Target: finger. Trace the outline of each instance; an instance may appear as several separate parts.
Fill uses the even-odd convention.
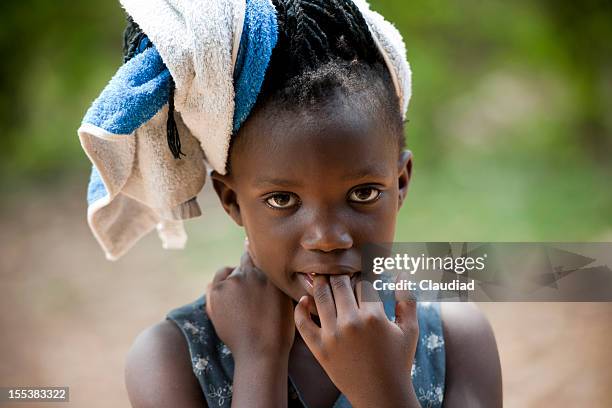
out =
[[[249,278],[255,278],[258,282],[263,283],[268,280],[266,276],[254,263],[249,252],[245,250],[241,258],[241,272],[245,274]]]
[[[258,268],[259,263],[258,263],[249,241],[248,237],[245,237],[244,246],[245,252],[249,254],[250,260],[251,265]]]
[[[313,298],[311,296],[307,296],[307,298],[305,301],[306,305],[307,305],[309,313],[312,315],[318,316],[318,311],[316,307],[316,305]]]
[[[351,286],[350,277],[345,274],[340,275],[333,275],[329,278],[337,313],[338,318],[354,314],[357,309],[357,302]]]
[[[385,314],[383,305],[379,295],[370,282],[366,280],[361,280],[357,283],[356,287],[358,306],[360,310],[369,311],[376,314]]]
[[[250,246],[249,242],[248,237],[245,237],[244,244],[244,248],[245,252],[249,254],[251,257],[252,260],[252,254],[250,252]]]
[[[313,279],[313,296],[316,307],[321,323],[321,328],[334,327],[336,322],[336,310],[332,292],[326,275],[315,275]]]
[[[395,289],[394,293],[396,301],[416,301],[416,294],[412,291],[408,289]],[[410,280],[409,275],[404,272],[400,272],[397,277],[395,281],[396,285],[401,282]]]
[[[245,250],[241,257],[240,262],[240,266],[244,268],[254,268],[254,265],[248,251]]]
[[[232,272],[235,268],[229,267],[226,267],[219,269],[215,274],[212,281],[213,285],[217,283],[226,279]]]
[[[252,251],[249,239],[247,238],[249,237],[245,237],[244,246],[245,251],[250,255],[251,260],[254,265],[258,264],[255,257],[254,253]]]
[[[208,284],[206,292],[205,305],[205,311],[208,316],[211,316],[211,298],[212,297],[208,296],[211,292],[212,288],[212,283],[211,283],[209,284]]]
[[[418,333],[417,303],[414,301],[410,301],[402,300],[396,302],[395,309],[395,322],[405,334],[411,334]]]
[[[320,329],[313,321],[309,312],[309,307],[308,305],[311,301],[308,296],[303,296],[294,309],[294,316],[295,326],[306,344],[316,357],[320,343]]]

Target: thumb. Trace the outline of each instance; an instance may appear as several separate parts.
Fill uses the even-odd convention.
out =
[[[211,315],[211,300],[209,296],[206,300],[205,305],[205,309],[206,315],[210,317]],[[210,285],[209,283],[208,288],[206,293],[210,293],[211,283]]]

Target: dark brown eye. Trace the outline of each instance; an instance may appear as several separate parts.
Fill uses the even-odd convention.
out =
[[[367,203],[375,201],[379,197],[380,193],[381,193],[379,189],[372,187],[362,187],[354,190],[350,193],[349,200],[358,203]]]
[[[292,207],[297,204],[297,199],[295,195],[288,193],[276,193],[266,199],[266,203],[270,206],[274,208],[281,209],[288,208]]]

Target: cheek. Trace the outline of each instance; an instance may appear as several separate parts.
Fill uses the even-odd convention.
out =
[[[393,241],[395,234],[395,229],[397,218],[397,192],[388,191],[384,198],[383,196],[375,210],[362,214],[361,217],[360,240],[362,243],[375,242],[389,242]]]
[[[255,265],[266,275],[267,279],[283,292],[297,301],[302,294],[296,293],[295,282],[292,282],[289,276],[288,268],[291,263],[290,257],[295,251],[289,244],[289,240],[285,240],[282,235],[274,233],[274,228],[269,228],[265,229],[255,229],[249,235],[250,245],[255,258],[254,261]]]
[[[301,250],[300,239],[309,224],[306,219],[298,215],[291,217],[275,216],[270,210],[250,207],[248,211],[243,211],[243,217],[257,266],[265,272],[276,283],[281,285],[287,279],[286,274],[287,268],[292,262],[291,256]],[[384,242],[392,242],[395,236],[395,230],[398,208],[397,189],[387,190],[377,205],[368,210],[359,211],[347,206],[338,214],[342,223],[350,232],[356,247],[365,243]]]
[[[279,225],[279,221],[275,219],[268,214],[248,214],[245,218],[245,226],[249,239],[251,250],[256,266],[263,271],[275,282],[282,281],[288,260],[287,255],[293,253],[292,244],[291,231]]]

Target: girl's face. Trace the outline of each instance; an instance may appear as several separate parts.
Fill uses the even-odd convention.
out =
[[[231,173],[223,176],[213,172],[214,187],[226,211],[240,225],[245,227],[253,260],[275,285],[296,301],[306,294],[312,295],[311,274],[348,274],[353,276],[361,270],[361,250],[364,243],[393,242],[397,214],[406,194],[411,171],[411,155],[409,151],[398,152],[398,134],[392,134],[382,112],[367,112],[339,97],[317,110],[299,113],[277,110],[260,111],[246,122],[230,152]]]

